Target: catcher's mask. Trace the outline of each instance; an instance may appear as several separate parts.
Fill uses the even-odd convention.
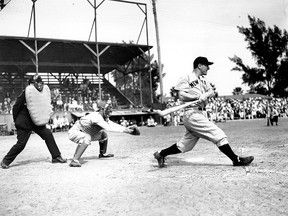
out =
[[[112,113],[112,108],[111,104],[105,103],[107,102],[100,101],[99,103],[98,101],[98,105],[99,111],[103,111],[103,117],[105,118],[109,118]]]

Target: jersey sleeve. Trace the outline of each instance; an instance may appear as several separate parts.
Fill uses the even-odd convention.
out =
[[[176,84],[175,89],[179,91],[182,91],[180,90],[184,91],[189,89],[189,84],[188,77],[186,76],[181,76]]]
[[[92,116],[94,117],[91,119],[91,123],[94,124],[96,124],[102,128],[107,131],[118,132],[124,132],[125,128],[125,127],[122,126],[111,121],[112,120],[105,121],[103,117],[98,113]]]

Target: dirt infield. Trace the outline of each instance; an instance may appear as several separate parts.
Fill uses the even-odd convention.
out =
[[[98,159],[98,144],[94,143],[84,154],[82,168],[71,168],[66,164],[51,164],[51,159],[48,151],[43,141],[36,134],[32,135],[25,149],[16,159],[7,170],[0,169],[1,188],[0,203],[0,215],[6,216],[15,215],[28,216],[67,215],[71,216],[102,215],[134,215],[156,216],[167,215],[239,215],[287,215],[288,173],[288,118],[281,118],[278,126],[266,127],[266,120],[256,120],[234,121],[218,124],[228,135],[232,147],[239,155],[255,155],[255,161],[246,169],[242,167],[233,167],[230,161],[212,144],[201,139],[194,149],[188,153],[171,156],[167,158],[167,168],[158,169],[152,155],[155,151],[169,146],[181,138],[184,132],[183,126],[175,127],[168,127],[158,126],[154,128],[141,127],[142,136],[133,136],[125,134],[109,133],[109,153],[114,153],[116,157],[107,159]],[[70,162],[76,146],[69,141],[65,132],[58,132],[54,135],[63,156],[68,158]],[[1,160],[16,140],[16,136],[0,137],[0,154]]]

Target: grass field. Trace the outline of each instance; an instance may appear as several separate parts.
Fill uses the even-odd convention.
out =
[[[167,157],[167,168],[159,169],[153,155],[155,151],[165,148],[179,140],[185,132],[184,126],[174,127],[164,127],[159,125],[155,128],[140,127],[141,136],[134,136],[118,133],[109,133],[109,142],[108,151],[115,154],[115,158],[103,159],[98,159],[98,143],[93,143],[84,154],[81,168],[72,168],[68,165],[74,153],[76,146],[68,140],[66,132],[53,133],[63,156],[68,158],[68,164],[52,164],[49,153],[44,143],[37,135],[33,134],[24,150],[16,159],[7,170],[0,169],[1,192],[0,197],[0,215],[6,216],[13,215],[40,215],[83,215],[110,215],[152,216],[169,215],[239,215],[288,215],[287,197],[288,187],[288,118],[280,118],[279,126],[267,127],[265,119],[257,120],[237,120],[216,124],[227,133],[232,148],[240,155],[252,155],[256,158],[249,168],[239,167],[233,167],[231,162],[226,156],[222,154],[214,144],[201,139],[192,151]],[[16,136],[0,136],[0,157],[2,158],[16,141]]]

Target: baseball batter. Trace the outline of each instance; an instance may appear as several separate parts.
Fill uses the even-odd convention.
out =
[[[111,106],[104,102],[97,103],[99,109],[97,112],[93,112],[87,115],[76,121],[72,128],[68,132],[68,136],[70,140],[78,144],[73,158],[69,166],[72,167],[81,167],[81,163],[79,161],[80,158],[85,151],[87,147],[91,144],[91,141],[99,141],[99,158],[105,158],[115,156],[112,154],[106,154],[108,142],[108,136],[106,131],[110,131],[128,133],[134,135],[140,135],[138,134],[134,134],[135,130],[134,129],[138,130],[136,126],[124,127],[109,120],[112,110]]]
[[[165,166],[165,157],[169,155],[188,152],[188,151],[192,150],[200,138],[202,138],[212,142],[218,147],[220,151],[230,158],[234,166],[247,166],[254,160],[254,156],[244,157],[240,157],[235,154],[229,145],[227,137],[223,130],[221,129],[207,118],[205,112],[204,112],[208,97],[213,97],[216,93],[215,87],[208,82],[205,77],[209,69],[209,65],[213,65],[213,62],[209,62],[207,58],[199,56],[195,59],[193,63],[194,70],[180,78],[175,88],[178,92],[180,100],[184,102],[193,101],[198,101],[196,105],[187,107],[184,110],[183,122],[186,129],[186,132],[180,141],[165,149],[155,152],[154,156],[157,161],[160,168]]]

